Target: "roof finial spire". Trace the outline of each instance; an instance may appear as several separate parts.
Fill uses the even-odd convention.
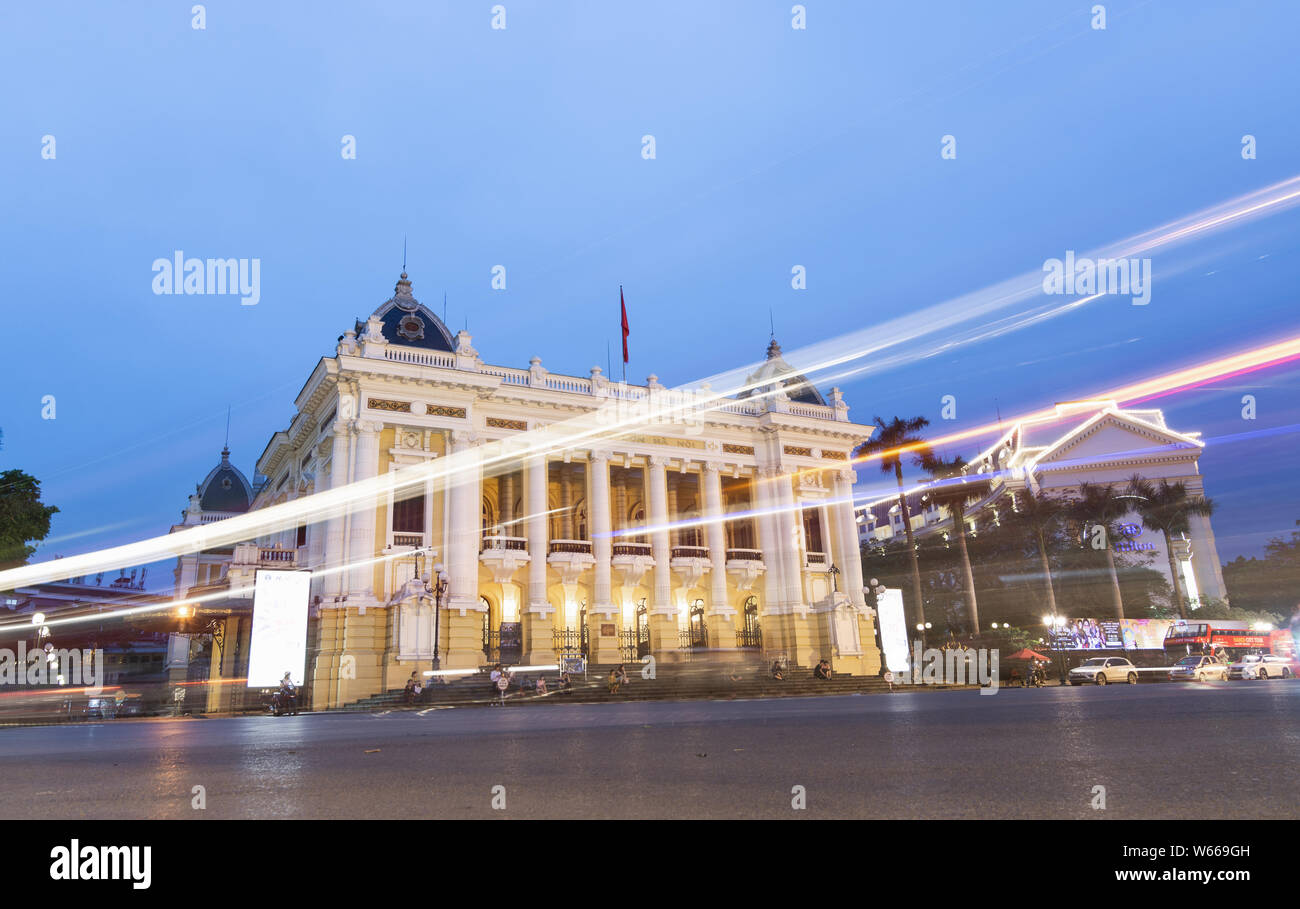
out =
[[[771,306],[769,306],[770,332],[770,340],[773,341],[775,340],[774,324],[774,315],[773,310]]]
[[[402,272],[405,274],[407,270],[407,236],[404,232],[403,249],[403,261]]]
[[[231,407],[228,403],[228,409],[226,426],[225,441],[223,447],[223,459],[227,458],[229,453],[229,449],[228,445],[229,441],[229,434],[231,410]]]

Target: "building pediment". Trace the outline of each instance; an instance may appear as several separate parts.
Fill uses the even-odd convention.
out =
[[[1197,454],[1204,444],[1193,438],[1119,412],[1107,410],[1097,415],[1044,450],[1034,461],[1038,469],[1081,465],[1096,461],[1129,460],[1142,457],[1165,458],[1178,453]]]

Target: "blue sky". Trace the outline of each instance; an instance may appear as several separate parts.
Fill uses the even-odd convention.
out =
[[[190,3],[4,5],[0,10],[0,174],[0,262],[10,334],[0,369],[0,468],[19,467],[42,479],[46,500],[62,508],[42,556],[79,552],[165,531],[220,453],[229,403],[233,457],[247,473],[272,432],[288,423],[295,393],[341,332],[392,294],[406,236],[415,295],[438,310],[445,292],[451,329],[467,326],[486,362],[524,367],[535,354],[553,371],[584,375],[618,345],[618,285],[625,286],[632,326],[630,379],[684,383],[762,357],[770,309],[787,352],[1039,268],[1046,258],[1111,242],[1300,173],[1295,3],[1107,2],[1107,29],[1090,28],[1091,2],[807,2],[807,29],[790,28],[790,2],[506,3],[507,29],[491,29],[491,3],[207,3],[207,29],[191,29]],[[937,421],[942,395],[957,395],[960,428],[1300,333],[1295,211],[1214,236],[1155,263],[1157,285],[1146,308],[1113,299],[992,342],[843,385],[855,419],[924,413]],[[1293,433],[1209,446],[1202,460],[1222,557],[1254,552],[1300,519]],[[1277,369],[1161,400],[1171,425],[1211,437],[1300,422],[1299,369]],[[150,263],[178,249],[195,256],[261,258],[261,303],[245,308],[231,296],[154,296]],[[1242,393],[1258,396],[1259,420],[1240,419]],[[807,267],[807,290],[790,289],[792,265]],[[1258,159],[1241,159],[1242,135],[1257,136]],[[41,396],[56,396],[57,419],[41,420]],[[956,136],[957,159],[940,158],[941,136]],[[490,289],[495,264],[507,266],[507,290]],[[642,135],[656,136],[656,160],[641,158]],[[340,157],[343,135],[356,136],[356,160]],[[42,136],[55,136],[57,158],[41,158]],[[863,489],[880,483],[874,469],[861,471]]]

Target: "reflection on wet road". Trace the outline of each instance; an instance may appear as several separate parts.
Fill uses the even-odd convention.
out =
[[[1300,740],[1300,681],[1003,690],[991,698],[970,690],[802,699],[555,706],[219,719],[128,720],[0,730],[0,815],[7,817],[298,818],[473,817],[1292,817],[1299,774],[1294,760]],[[807,810],[791,809],[794,786],[805,787]],[[505,811],[492,809],[493,786],[505,786]],[[1105,786],[1106,810],[1093,809],[1096,786]],[[203,787],[206,809],[194,809],[195,787]]]

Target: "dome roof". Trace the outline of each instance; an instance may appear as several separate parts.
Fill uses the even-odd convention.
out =
[[[441,319],[412,296],[411,283],[404,270],[395,286],[394,295],[375,311],[372,318],[378,318],[382,324],[382,336],[390,343],[454,353],[455,347],[452,336]],[[356,330],[359,335],[364,327],[364,322],[357,322]]]
[[[775,381],[779,381],[790,400],[802,403],[826,406],[826,402],[818,390],[805,376],[792,374],[792,368],[783,358],[780,346],[773,337],[767,349],[766,361],[753,373],[747,377],[745,384],[752,387],[740,392],[736,397],[743,398],[766,392]]]
[[[220,464],[212,469],[198,488],[199,503],[202,510],[206,512],[248,512],[253,498],[252,489],[244,475],[229,462],[229,448],[223,448]]]

